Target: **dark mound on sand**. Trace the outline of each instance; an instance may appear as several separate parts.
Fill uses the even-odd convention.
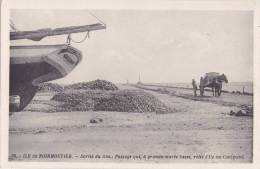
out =
[[[111,93],[110,97],[98,98],[95,107],[96,112],[97,111],[110,111],[129,112],[149,112],[164,113],[173,111],[154,96],[148,93],[137,90],[120,90],[115,92]]]
[[[230,115],[239,116],[253,116],[253,106],[251,106],[243,105],[239,111],[235,111],[231,110],[230,113]]]
[[[59,92],[63,91],[63,87],[61,85],[54,83],[41,83],[40,85],[39,83],[38,90],[38,91],[43,92],[48,92],[50,91],[55,92]]]
[[[142,91],[136,90],[121,90],[110,92],[112,91],[98,91],[94,90],[84,91],[74,91],[76,90],[68,92],[60,93],[54,96],[52,100],[63,102],[61,109],[64,111],[106,111],[129,112],[146,112],[167,113],[175,111],[168,107],[155,97],[148,93]]]
[[[65,89],[82,89],[89,90],[87,89],[96,90],[112,90],[110,91],[118,90],[118,87],[114,84],[111,82],[105,80],[101,80],[97,79],[98,80],[87,82],[83,82],[70,85],[66,86]]]
[[[107,97],[107,93],[103,91],[99,90],[69,90],[71,91],[67,91],[60,93],[56,94],[51,100],[58,101],[64,103],[56,110],[63,111],[94,111],[94,101],[96,98],[103,97]]]

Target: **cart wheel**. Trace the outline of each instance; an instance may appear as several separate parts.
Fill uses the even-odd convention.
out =
[[[22,83],[20,84],[16,84],[14,88],[13,86],[10,90],[10,95],[16,95],[20,96],[20,104],[19,108],[14,109],[10,108],[11,113],[13,111],[20,111],[24,109],[30,102],[33,98],[36,92],[37,92],[38,86],[34,86],[30,83]]]

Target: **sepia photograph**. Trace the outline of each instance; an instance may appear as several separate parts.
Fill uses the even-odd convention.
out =
[[[78,162],[84,164],[94,163],[111,164],[189,164],[194,163],[221,164],[225,163],[250,164],[254,163],[254,114],[255,110],[254,43],[254,10],[214,10],[196,9],[192,10],[178,9],[111,9],[91,8],[80,9],[66,8],[62,9],[10,8],[8,21],[9,36],[8,79],[9,97],[7,133],[7,161],[11,163],[22,162]]]
[[[155,10],[149,11],[135,10],[56,10],[12,9],[10,16],[10,51],[9,156],[9,161],[65,161],[138,162],[252,162],[253,126],[253,11],[207,11]]]

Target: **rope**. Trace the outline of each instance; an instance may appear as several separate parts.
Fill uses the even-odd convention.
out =
[[[72,38],[70,33],[67,38],[67,42],[69,45],[71,41],[75,43],[80,43],[84,42],[88,37],[89,39],[89,31],[87,32],[86,33],[82,40],[78,41],[77,41],[73,39]]]
[[[10,18],[9,22],[10,20],[9,26],[10,24],[11,30],[12,28],[15,32],[19,30],[15,27],[15,24],[14,23]]]
[[[85,40],[91,36],[89,36],[89,32],[88,30],[82,40],[78,41],[77,41],[73,39],[72,40],[71,34],[68,35],[67,39],[67,43],[69,46],[71,42],[77,43],[81,43],[85,41]],[[96,16],[88,10],[87,12],[93,17],[98,20],[98,21],[104,25],[106,25],[103,21]]]
[[[88,10],[88,13],[95,18],[104,25],[106,25],[103,21],[96,16]]]

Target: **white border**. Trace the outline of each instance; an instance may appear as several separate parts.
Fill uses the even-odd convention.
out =
[[[10,168],[74,168],[142,168],[184,168],[188,169],[205,168],[217,169],[222,168],[228,168],[232,169],[237,168],[253,169],[260,168],[259,162],[260,158],[260,149],[259,145],[260,141],[259,137],[260,131],[260,125],[259,123],[260,115],[258,115],[259,109],[256,102],[259,102],[260,90],[259,73],[260,59],[259,55],[260,53],[259,49],[260,33],[260,25],[259,8],[260,0],[205,0],[201,1],[195,0],[148,0],[70,0],[8,0],[3,0],[1,8],[1,22],[6,24],[1,25],[1,81],[1,151],[2,163],[1,165],[3,169]],[[228,163],[230,164],[210,163],[166,163],[162,164],[148,163],[92,163],[66,162],[8,162],[8,105],[9,96],[8,85],[9,78],[8,74],[9,70],[9,29],[8,25],[9,21],[9,8],[30,9],[63,9],[67,8],[72,9],[109,9],[113,10],[130,9],[157,10],[155,9],[165,10],[169,9],[182,10],[255,10],[254,25],[254,103],[254,150],[254,162],[251,164],[236,164]]]
[[[33,9],[63,9],[67,8],[72,9],[118,9],[116,10],[125,9],[145,9],[149,10],[160,9],[168,9],[191,10],[252,10],[256,3],[252,0],[72,0],[74,1],[68,0],[37,0],[39,1],[31,0],[9,0],[10,7],[13,8],[28,9],[32,8]]]

